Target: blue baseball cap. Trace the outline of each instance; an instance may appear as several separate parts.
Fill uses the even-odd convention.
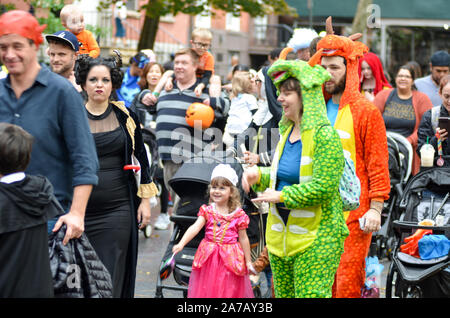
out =
[[[69,45],[75,52],[79,52],[79,43],[77,37],[72,33],[68,31],[64,30],[65,31],[58,31],[52,34],[45,35],[45,37],[47,41],[52,40],[60,42],[62,42]]]
[[[442,50],[434,53],[431,57],[431,65],[434,66],[450,66],[450,56],[447,51]]]

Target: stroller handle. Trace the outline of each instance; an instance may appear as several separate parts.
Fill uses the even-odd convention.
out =
[[[450,225],[438,226],[429,226],[419,225],[415,222],[403,221],[398,220],[394,220],[393,222],[393,226],[398,229],[407,231],[413,229],[428,229],[437,231],[441,231],[446,233],[450,232]]]

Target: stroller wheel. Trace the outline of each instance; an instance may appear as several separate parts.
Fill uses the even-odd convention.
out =
[[[148,225],[142,230],[144,234],[145,237],[148,238],[151,236],[152,232],[152,227],[150,224]]]
[[[406,298],[422,298],[422,291],[420,287],[418,286],[409,286],[406,291],[405,299]]]
[[[395,265],[394,262],[391,262],[390,266],[386,280],[386,288],[385,295],[386,293],[386,298],[393,298],[393,293],[395,286],[396,288],[396,283],[398,279],[398,273]]]
[[[387,258],[391,261],[392,261],[392,254],[394,250],[397,243],[397,241],[395,237],[389,237],[386,242],[386,246],[385,250]]]

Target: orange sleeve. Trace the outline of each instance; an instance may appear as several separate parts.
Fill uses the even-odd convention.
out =
[[[91,32],[86,30],[87,34],[86,33],[87,39],[87,43],[89,54],[91,57],[95,58],[99,56],[100,54],[100,49],[98,44],[94,36]]]
[[[82,45],[79,50],[79,54],[88,54],[92,57],[95,58],[99,56],[100,54],[100,49],[96,40],[95,39],[94,35],[89,31],[85,30],[83,31],[77,35],[77,38]]]
[[[389,159],[385,125],[380,111],[379,111],[374,107],[372,106],[367,108],[367,112],[365,112],[365,118],[364,123],[366,126],[364,140],[364,154],[369,184],[369,203],[371,200],[380,201],[384,201],[389,198],[390,186],[389,170],[388,163]]]
[[[214,58],[212,54],[208,52],[206,52],[205,57],[204,70],[207,71],[212,71],[214,74]]]

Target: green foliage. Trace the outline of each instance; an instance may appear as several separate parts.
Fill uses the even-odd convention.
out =
[[[96,26],[90,24],[86,24],[85,28],[90,31],[95,35],[99,36],[102,38],[106,38],[111,33],[111,29],[107,29]]]
[[[182,0],[150,0],[139,9],[145,10],[147,15],[151,17],[163,16],[169,14],[186,13],[184,14],[196,15],[204,13],[209,13],[211,8],[223,10],[232,13],[237,16],[240,15],[240,11],[248,12],[252,17],[261,16],[268,14],[296,15],[296,10],[288,6],[284,0]],[[120,0],[101,0],[99,5],[103,8],[108,8],[112,4]]]
[[[35,8],[48,9],[48,16],[44,18],[38,18],[39,24],[46,24],[47,26],[43,33],[51,34],[59,30],[63,30],[64,28],[61,23],[59,17],[59,13],[62,8],[65,4],[64,5],[64,0],[28,0],[27,2]]]

